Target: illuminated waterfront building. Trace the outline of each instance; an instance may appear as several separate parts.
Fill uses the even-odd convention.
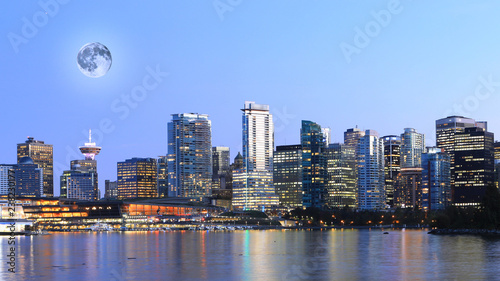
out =
[[[326,168],[327,174],[325,186],[327,192],[325,202],[327,206],[332,207],[341,208],[346,207],[355,208],[357,207],[356,198],[357,194],[356,177],[356,156],[354,147],[344,144],[337,143],[328,145],[328,148],[325,148],[323,153],[326,159]]]
[[[17,162],[19,163],[23,157],[29,157],[33,160],[34,164],[36,164],[43,169],[43,195],[50,197],[54,196],[53,161],[53,149],[52,145],[46,144],[42,141],[36,140],[32,137],[28,137],[28,140],[23,143],[17,144]]]
[[[401,138],[398,136],[392,135],[382,137],[383,142],[384,146],[384,174],[385,182],[386,200],[386,204],[393,208],[394,205],[394,182],[397,176],[400,171],[400,154]]]
[[[227,189],[226,184],[230,171],[230,151],[229,147],[224,147],[218,146],[220,147],[212,147],[212,173],[213,171],[212,180],[212,189]]]
[[[450,171],[451,160],[449,155],[445,153],[442,149],[434,147],[428,147],[426,153],[422,154],[422,191],[421,208],[425,210],[440,210],[444,209],[451,204],[451,194]]]
[[[211,133],[211,122],[206,114],[187,113],[182,114],[172,114],[172,121],[168,123],[168,193],[168,197],[188,197],[200,200],[204,197],[210,195],[212,180],[212,156]]]
[[[157,185],[157,162],[155,158],[131,158],[133,159],[128,159],[122,162],[117,162],[118,199],[137,198],[142,198],[144,197],[149,198],[158,196]]]
[[[302,182],[303,194],[302,198],[304,207],[322,207],[325,205],[325,201],[327,194],[325,186],[326,176],[326,159],[323,153],[325,147],[325,142],[321,127],[320,125],[312,121],[302,120],[301,134],[303,179]]]
[[[270,114],[268,105],[258,104],[254,102],[246,101],[243,110],[242,122],[243,168],[233,171],[233,201],[232,199],[233,208],[237,210],[260,210],[278,205],[279,201],[273,185],[273,162],[274,140],[274,128],[272,114]]]
[[[425,147],[425,142],[424,135],[419,133],[413,128],[405,128],[404,134],[401,134],[400,157],[400,168],[410,168],[421,167],[421,155],[424,151]]]
[[[274,169],[273,176],[274,187],[279,198],[280,205],[293,208],[298,207],[302,207],[302,145],[285,145],[283,146],[277,146],[274,153],[273,162]]]
[[[379,138],[378,133],[373,130],[366,130],[364,136],[360,138],[357,147],[357,173],[358,179],[357,183],[358,197],[358,208],[364,210],[376,210],[385,208],[385,192],[384,167],[383,140]]]
[[[453,199],[453,203],[458,206],[480,205],[488,185],[494,183],[494,137],[493,133],[489,132],[482,128],[476,127],[471,128],[467,128],[462,132],[455,133],[454,140],[454,170],[452,175],[454,183],[452,187]]]

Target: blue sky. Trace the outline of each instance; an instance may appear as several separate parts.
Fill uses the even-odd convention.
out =
[[[380,135],[401,134],[407,126],[426,134],[426,145],[435,145],[434,120],[462,111],[467,117],[488,121],[489,131],[500,133],[496,109],[500,99],[500,35],[499,2],[493,1],[278,1],[253,0],[187,1],[41,1],[6,1],[0,13],[0,70],[2,137],[0,141],[0,163],[16,163],[16,145],[30,136],[54,145],[55,177],[55,193],[59,192],[59,177],[71,160],[83,158],[76,148],[86,140],[88,128],[96,132],[94,138],[103,149],[97,158],[101,191],[106,179],[116,180],[116,162],[133,157],[155,157],[166,154],[166,126],[174,113],[195,112],[209,114],[212,121],[213,145],[230,146],[232,158],[241,150],[241,110],[245,100],[268,104],[275,116],[275,145],[299,143],[300,120],[311,120],[331,128],[334,142],[342,142],[345,129],[357,126],[378,131]],[[95,79],[84,76],[77,67],[76,56],[80,48],[88,42],[99,42],[107,46],[113,57],[112,67],[106,76]],[[142,84],[151,71],[164,73],[140,101],[127,105],[120,100]],[[127,106],[129,113],[117,112],[117,106]],[[348,46],[352,54],[346,55],[341,46]],[[46,15],[42,3],[50,3]],[[35,31],[25,26],[37,23]]]

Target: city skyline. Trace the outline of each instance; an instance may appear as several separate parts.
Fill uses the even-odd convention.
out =
[[[92,128],[94,141],[105,149],[99,157],[100,190],[103,195],[105,179],[116,181],[116,163],[135,157],[157,157],[167,154],[166,129],[170,114],[189,112],[207,113],[212,121],[213,146],[230,146],[232,160],[241,149],[240,107],[243,101],[250,100],[269,105],[275,120],[275,145],[296,145],[300,137],[301,120],[311,120],[331,129],[333,143],[342,142],[342,134],[347,128],[374,129],[382,136],[402,133],[403,128],[411,127],[426,135],[427,146],[435,146],[434,121],[454,114],[489,122],[489,131],[500,133],[500,124],[495,123],[495,104],[498,100],[500,74],[496,67],[500,61],[500,56],[495,47],[498,41],[491,28],[500,22],[495,13],[500,3],[455,3],[451,1],[436,3],[395,2],[361,3],[319,1],[315,3],[244,2],[222,14],[209,2],[203,4],[162,2],[130,4],[99,3],[103,9],[93,9],[92,3],[62,2],[49,8],[46,22],[42,21],[29,34],[26,22],[32,23],[43,8],[38,2],[8,3],[0,14],[7,24],[0,27],[3,38],[0,42],[4,55],[0,57],[5,110],[0,115],[6,121],[4,128],[7,133],[0,141],[1,163],[16,163],[15,144],[24,142],[28,135],[54,146],[54,193],[59,194],[58,178],[73,160],[81,158],[78,148],[87,140],[87,131]],[[100,42],[108,47],[113,57],[113,64],[108,74],[96,79],[85,77],[75,64],[78,50],[88,42]],[[150,86],[146,95],[129,100],[132,90],[142,85],[145,78]],[[366,34],[366,29],[389,11],[390,15],[375,33]],[[346,57],[341,46],[355,46],[358,52]],[[139,14],[148,14],[147,20],[139,22],[129,20]],[[363,33],[369,39],[365,45],[355,44]],[[110,16],[108,10],[117,11]]]

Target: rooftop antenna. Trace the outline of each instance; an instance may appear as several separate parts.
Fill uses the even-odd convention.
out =
[[[91,129],[89,129],[89,143],[92,143],[91,138]]]

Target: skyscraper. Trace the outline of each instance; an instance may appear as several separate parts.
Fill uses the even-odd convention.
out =
[[[122,162],[117,162],[118,199],[139,198],[146,198],[157,197],[157,162],[155,158],[131,158],[133,159],[128,159]]]
[[[360,138],[365,135],[365,132],[360,129],[358,129],[357,127],[355,128],[348,129],[345,133],[344,131],[344,144],[357,148],[357,144]]]
[[[451,204],[450,164],[451,163],[449,155],[445,153],[441,149],[434,147],[428,147],[426,153],[422,154],[422,209],[427,210],[439,210],[445,208]]]
[[[384,168],[385,182],[386,198],[386,202],[390,207],[394,206],[394,182],[397,176],[400,171],[400,154],[401,138],[397,136],[392,135],[382,137],[384,145]]]
[[[17,160],[18,164],[23,157],[30,157],[36,165],[43,169],[43,194],[48,197],[54,197],[53,187],[54,189],[53,178],[53,149],[52,145],[46,144],[42,141],[34,140],[34,137],[28,137],[28,140],[24,143],[17,144]]]
[[[95,201],[99,199],[98,175],[97,170],[97,162],[94,157],[99,154],[101,150],[101,147],[96,146],[96,143],[92,142],[91,135],[91,131],[89,131],[89,142],[79,148],[81,152],[86,158],[83,160],[75,160],[71,161],[71,167],[69,171],[64,171],[61,177],[60,191],[60,195],[62,198],[66,198]]]
[[[273,180],[277,195],[279,196],[279,201],[280,205],[286,206],[291,208],[302,207],[302,145],[285,145],[283,146],[277,146],[274,153],[273,162],[274,169]]]
[[[373,130],[366,130],[364,136],[360,138],[357,147],[357,170],[358,179],[357,183],[358,195],[358,207],[363,210],[375,210],[385,208],[385,193],[384,170],[383,140],[378,137],[378,133]]]
[[[230,151],[229,147],[223,147],[220,146],[212,148],[212,169],[213,173],[212,178],[212,189],[226,189],[226,181],[229,177],[228,174],[230,171]]]
[[[272,116],[269,112],[269,105],[255,104],[255,102],[246,101],[244,106],[242,120],[243,168],[233,171],[233,208],[242,210],[263,209],[278,205],[279,202],[273,184],[273,162],[274,140],[274,128]]]
[[[324,207],[327,193],[325,186],[326,176],[326,159],[323,153],[325,146],[324,138],[320,124],[310,121],[302,120],[301,134],[303,181],[302,179],[303,197],[303,207]]]
[[[341,208],[345,207],[356,208],[357,204],[356,199],[357,195],[356,176],[356,156],[354,147],[344,144],[337,143],[333,144],[330,144],[328,148],[325,148],[323,154],[325,155],[326,161],[327,177],[325,183],[325,187],[327,192],[325,201],[327,206],[332,207]]]
[[[160,156],[157,161],[157,179],[158,197],[162,198],[164,197],[168,197],[168,157],[166,156]]]
[[[425,142],[424,135],[419,133],[413,128],[405,128],[404,132],[401,136],[400,158],[401,164],[401,168],[410,168],[421,167],[421,155],[424,151],[425,147]]]
[[[455,133],[460,132],[464,132],[465,128],[475,127],[479,127],[487,130],[487,122],[483,121],[475,121],[474,119],[468,118],[461,116],[448,116],[448,117],[436,120],[436,146],[439,148],[443,148],[445,152],[451,155],[453,154],[455,145],[454,138]],[[453,157],[452,159],[451,159],[453,164]]]
[[[210,195],[212,180],[212,156],[211,133],[211,122],[206,114],[188,113],[182,114],[172,114],[172,121],[168,123],[168,171],[169,175],[168,182],[169,189],[168,194],[169,197],[189,197],[201,200],[202,197]]]
[[[455,134],[457,133],[464,132],[466,128],[478,127],[487,130],[487,121],[475,121],[474,119],[468,118],[461,116],[448,116],[448,117],[436,120],[436,146],[443,149],[447,153],[450,155],[451,167],[450,165],[451,173],[451,182],[452,194],[454,189],[454,183],[455,157],[454,153],[455,149]]]
[[[453,199],[453,203],[458,206],[467,206],[471,205],[476,206],[480,204],[482,200],[488,185],[493,184],[494,178],[494,137],[493,133],[489,132],[482,128],[475,127],[465,128],[464,132],[457,132],[454,136],[454,170],[452,175],[454,184],[452,187]]]

